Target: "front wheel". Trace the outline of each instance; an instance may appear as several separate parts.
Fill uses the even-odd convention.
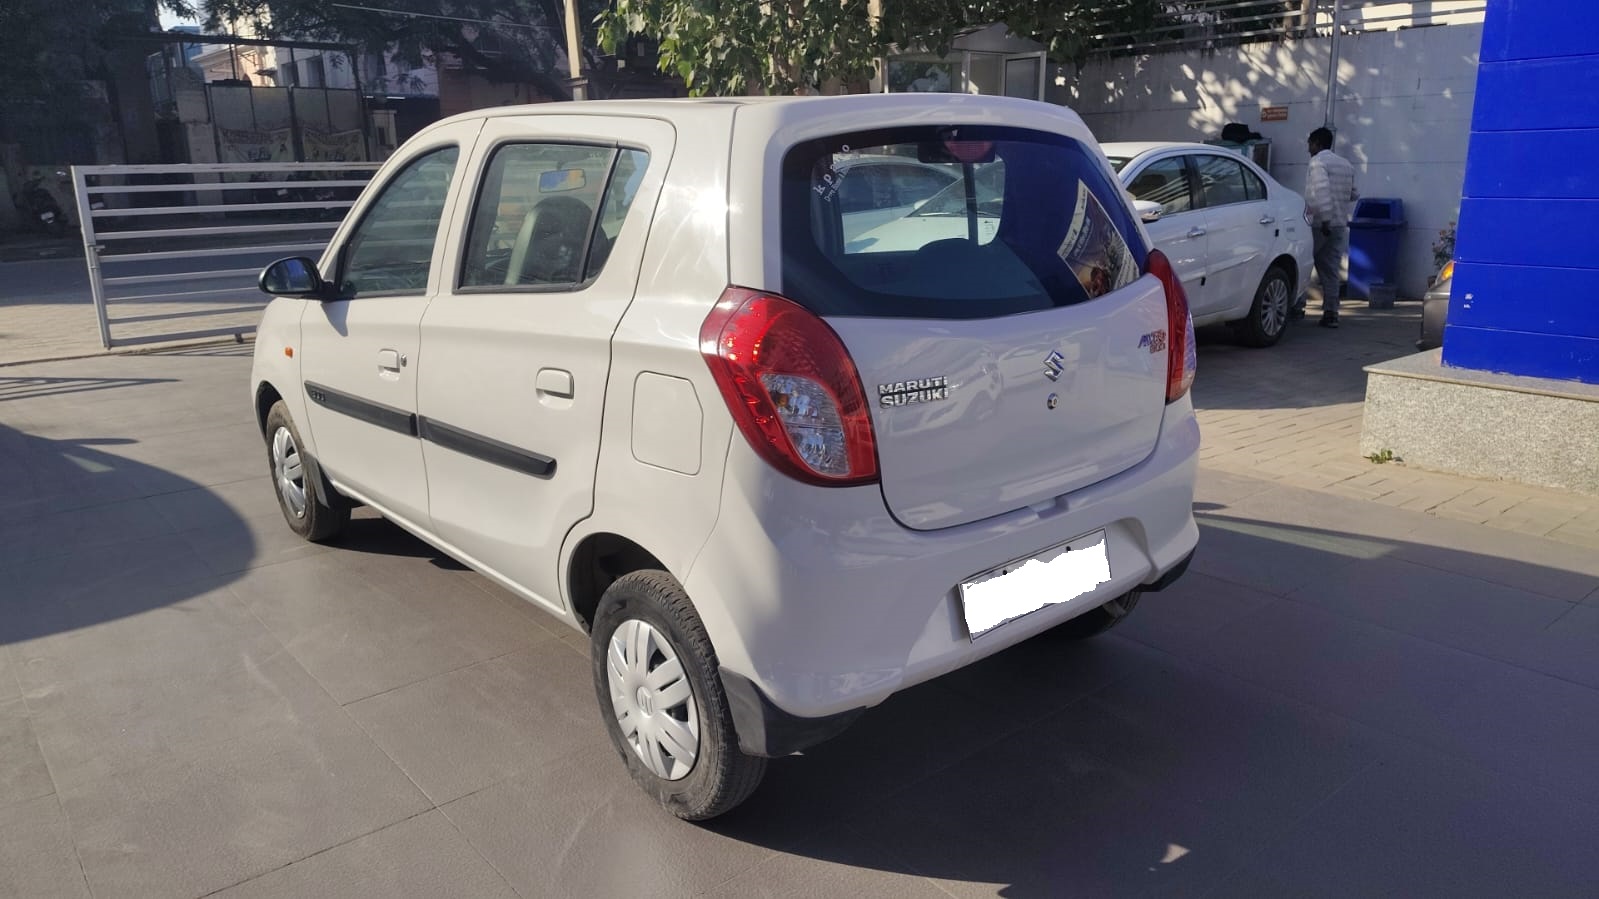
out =
[[[1248,316],[1241,324],[1244,342],[1250,346],[1263,348],[1271,346],[1279,341],[1285,330],[1292,302],[1292,288],[1288,273],[1280,265],[1273,265],[1267,271],[1258,289]]]
[[[265,429],[270,470],[279,503],[287,524],[297,534],[308,541],[321,542],[330,539],[342,530],[350,517],[351,505],[328,485],[313,461],[303,452],[303,442],[288,412],[287,406],[280,400],[269,409]]]
[[[623,576],[607,589],[597,610],[591,634],[594,684],[608,733],[634,780],[676,817],[693,821],[709,820],[732,809],[753,793],[764,775],[767,760],[742,754],[711,642],[681,585],[664,571],[645,570]]]

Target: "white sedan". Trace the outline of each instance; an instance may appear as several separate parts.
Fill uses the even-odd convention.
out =
[[[1198,143],[1133,142],[1101,144],[1126,191],[1136,200],[1152,241],[1171,261],[1186,290],[1195,326],[1228,322],[1238,327],[1244,340],[1252,346],[1271,346],[1281,338],[1295,300],[1307,291],[1313,271],[1312,240],[1304,197],[1280,184],[1250,160],[1226,149]]]

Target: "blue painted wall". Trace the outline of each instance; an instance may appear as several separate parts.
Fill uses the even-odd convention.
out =
[[[1442,359],[1448,366],[1599,384],[1599,0],[1488,0],[1463,198],[1457,230],[1456,267]]]

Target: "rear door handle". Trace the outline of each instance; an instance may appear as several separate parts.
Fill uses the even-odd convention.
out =
[[[543,368],[537,373],[536,382],[536,391],[541,394],[568,399],[573,397],[575,393],[574,376],[568,371],[559,369]]]
[[[1201,227],[1193,227],[1187,234],[1187,238],[1197,238],[1205,236],[1208,233],[1206,229]]]
[[[1264,225],[1269,225],[1275,223],[1276,219],[1268,214],[1259,218],[1259,224]]]
[[[378,364],[380,371],[384,371],[398,373],[407,360],[399,351],[392,349],[381,349],[378,355]]]

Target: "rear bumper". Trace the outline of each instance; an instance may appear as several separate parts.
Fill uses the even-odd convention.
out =
[[[821,488],[800,484],[771,471],[740,438],[732,441],[717,526],[684,580],[716,651],[725,681],[747,681],[761,701],[746,702],[745,722],[759,721],[763,736],[746,749],[790,748],[795,741],[763,734],[785,732],[782,716],[818,720],[876,705],[895,692],[975,662],[1134,589],[1162,588],[1179,576],[1198,540],[1191,508],[1200,432],[1187,399],[1168,407],[1156,451],[1136,467],[1074,494],[1043,515],[1028,509],[961,526],[932,531],[911,531],[892,520],[877,487]],[[991,568],[1099,530],[1106,533],[1112,579],[1089,593],[1017,619],[973,641],[967,632],[957,585]],[[795,725],[832,733],[833,722]]]

